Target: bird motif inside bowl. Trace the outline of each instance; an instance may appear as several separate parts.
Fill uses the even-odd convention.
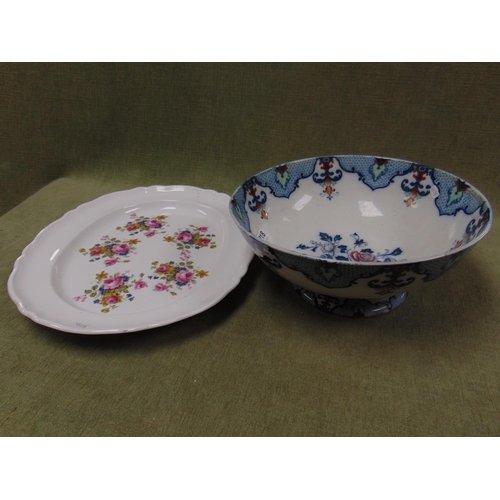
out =
[[[484,195],[464,180],[441,169],[398,159],[352,155],[313,158],[295,161],[270,168],[250,178],[237,188],[230,201],[230,213],[241,232],[258,257],[271,269],[294,285],[299,294],[310,303],[325,311],[346,316],[375,316],[389,311],[403,303],[409,290],[438,278],[458,263],[466,251],[476,244],[490,231],[494,219],[491,205]]]

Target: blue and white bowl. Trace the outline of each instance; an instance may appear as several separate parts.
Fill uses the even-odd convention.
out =
[[[464,180],[440,169],[398,159],[350,155],[313,158],[295,161],[270,168],[248,179],[235,191],[230,201],[230,212],[241,232],[256,254],[268,267],[294,285],[303,298],[325,311],[346,316],[374,316],[392,310],[405,300],[408,291],[441,276],[459,262],[467,250],[479,242],[491,230],[493,219],[492,207],[484,195]]]

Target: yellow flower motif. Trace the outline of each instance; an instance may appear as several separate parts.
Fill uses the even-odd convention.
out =
[[[204,270],[200,270],[196,272],[196,276],[202,278],[208,276],[209,272]]]
[[[104,271],[100,272],[102,273],[96,274],[96,279],[99,281],[101,281],[107,278],[108,277],[108,273]]]
[[[81,248],[80,250],[79,248],[79,252],[85,252],[85,248]]]
[[[110,292],[110,293],[105,294],[100,302],[101,305],[106,306],[113,305],[118,303],[122,301],[122,299],[120,295],[114,292]]]
[[[137,244],[141,241],[137,239],[130,239],[129,241],[128,239],[128,244],[133,245]]]
[[[105,253],[106,250],[105,247],[97,246],[93,246],[95,247],[90,248],[89,253],[90,251],[91,255],[99,255],[103,253]]]
[[[163,237],[163,240],[167,242],[171,242],[175,241],[174,237],[170,236],[166,236],[168,237]]]
[[[155,272],[159,273],[160,274],[167,274],[173,270],[174,268],[168,264],[166,263],[164,264],[160,264],[157,268]]]
[[[165,220],[166,218],[166,216],[164,215],[159,215],[161,216],[155,217],[159,220]]]

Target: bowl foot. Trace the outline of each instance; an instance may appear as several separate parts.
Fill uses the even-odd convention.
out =
[[[374,317],[389,312],[403,303],[406,299],[407,293],[398,294],[378,301],[372,301],[364,299],[353,299],[339,298],[318,294],[297,286],[294,287],[297,293],[306,301],[322,311],[332,314],[348,317]]]

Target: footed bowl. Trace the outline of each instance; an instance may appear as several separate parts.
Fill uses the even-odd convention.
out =
[[[255,175],[239,186],[230,199],[230,213],[244,237],[255,253],[269,268],[291,283],[304,299],[323,311],[350,317],[379,315],[390,311],[405,301],[408,291],[438,278],[459,263],[464,254],[482,239],[492,228],[493,214],[491,205],[483,194],[463,179],[440,169],[404,160],[354,155],[342,155],[304,159],[278,165]]]

